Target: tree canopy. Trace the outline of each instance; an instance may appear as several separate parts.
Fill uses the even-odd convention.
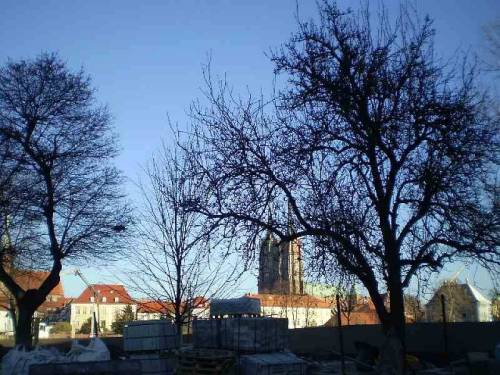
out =
[[[0,279],[16,301],[16,342],[29,346],[31,315],[44,301],[49,292],[59,283],[63,260],[84,261],[100,257],[108,260],[121,249],[120,242],[124,237],[123,227],[128,221],[128,211],[120,189],[122,178],[119,171],[111,164],[117,153],[116,139],[111,126],[111,118],[107,107],[97,104],[90,78],[82,71],[72,72],[58,56],[53,54],[43,54],[32,60],[8,61],[0,70],[0,161],[2,169],[0,177],[0,206],[3,227],[1,256]],[[12,269],[50,269],[50,274],[37,289],[24,290],[12,275]]]
[[[404,289],[419,272],[438,271],[447,263],[457,259],[474,260],[487,267],[500,265],[500,214],[493,198],[499,151],[499,120],[495,105],[478,84],[478,71],[464,59],[463,63],[445,64],[434,51],[434,30],[430,18],[417,22],[413,15],[403,9],[395,22],[390,22],[383,12],[375,24],[367,7],[358,12],[341,10],[333,3],[325,1],[319,4],[319,21],[300,22],[297,31],[288,42],[271,54],[276,73],[288,83],[270,100],[237,96],[225,81],[216,82],[207,71],[206,105],[198,102],[193,105],[192,113],[197,141],[189,151],[194,170],[205,178],[205,189],[212,195],[209,202],[191,202],[191,209],[201,212],[214,221],[223,222],[228,230],[254,241],[263,230],[270,230],[286,241],[301,237],[312,242],[309,255],[326,274],[341,270],[354,275],[368,291],[386,332],[392,332],[404,342]],[[287,206],[291,207],[295,231],[288,234]],[[387,291],[390,296],[389,306],[384,305],[383,296]]]
[[[113,332],[119,334],[123,334],[125,325],[130,322],[136,320],[135,315],[134,313],[131,305],[126,305],[124,309],[119,313],[118,313],[114,322],[112,323],[111,328]]]

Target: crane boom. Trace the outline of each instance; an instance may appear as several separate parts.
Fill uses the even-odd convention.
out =
[[[91,291],[93,295],[94,299],[93,303],[94,305],[94,313],[91,325],[91,337],[98,336],[99,328],[99,310],[98,297],[98,293],[95,289],[92,284],[90,284],[81,272],[77,269],[76,269],[74,273],[76,277],[77,275],[82,280]]]

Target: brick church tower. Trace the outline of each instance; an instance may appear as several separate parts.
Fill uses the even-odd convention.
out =
[[[295,240],[291,242],[284,242],[280,244],[278,239],[273,236],[272,233],[268,233],[266,237],[262,242],[259,258],[258,294],[277,294],[300,295],[304,293],[303,278],[303,262],[302,257],[301,244],[299,240]]]

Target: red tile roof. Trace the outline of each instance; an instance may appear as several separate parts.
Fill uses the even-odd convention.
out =
[[[140,313],[152,313],[173,314],[175,309],[173,303],[167,301],[147,300],[137,300],[137,306],[138,304],[137,311]],[[190,304],[192,308],[203,308],[207,307],[209,303],[208,299],[201,297],[195,297]],[[185,309],[186,303],[182,303],[181,308],[181,313]]]
[[[46,271],[31,270],[13,269],[10,274],[19,286],[24,290],[39,288],[44,281],[49,276],[50,272]],[[65,305],[64,291],[61,281],[56,286],[50,293],[47,299],[37,310],[39,312],[45,312],[61,308]],[[7,309],[10,305],[10,294],[6,288],[0,283],[0,309]]]
[[[124,304],[130,304],[134,303],[131,297],[123,285],[119,284],[92,284],[93,289],[97,292],[98,296],[98,303],[111,304],[119,303]],[[81,294],[78,298],[74,299],[72,303],[92,303],[91,299],[94,295],[90,287],[87,287]],[[119,300],[115,300],[116,297]]]
[[[172,303],[166,302],[162,302],[150,300],[144,300],[142,301],[138,301],[137,312],[140,313],[158,313],[165,314],[170,313],[174,311],[174,307]]]
[[[28,270],[16,269],[11,271],[11,275],[19,286],[25,291],[29,289],[38,289],[48,276],[49,276],[50,272],[48,271]],[[63,287],[60,281],[56,286],[51,292],[50,295],[54,295],[64,297],[64,292]]]
[[[209,306],[209,301],[208,299],[204,297],[199,296],[194,298],[193,299],[191,305],[194,308],[204,308]]]
[[[62,308],[66,305],[64,301],[64,299],[60,299],[56,301],[49,301],[47,300],[43,302],[41,306],[38,307],[37,312],[45,314],[45,313],[58,310]],[[0,296],[0,310],[8,310],[10,307],[10,299],[4,296]]]
[[[289,295],[267,294],[246,294],[247,297],[252,298],[259,299],[262,307],[293,307],[316,308],[331,308],[332,304],[328,301],[324,299],[317,297],[309,295]]]

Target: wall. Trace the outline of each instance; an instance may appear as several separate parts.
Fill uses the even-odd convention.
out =
[[[470,351],[492,351],[500,339],[500,322],[464,322],[460,323],[451,323],[447,325],[449,353],[464,353]],[[339,351],[338,332],[338,327],[315,327],[290,330],[290,350],[298,353],[311,354],[319,354],[334,351]],[[442,324],[436,323],[417,323],[406,326],[407,351],[418,353],[431,353],[444,352],[444,345]],[[346,353],[354,354],[356,351],[354,343],[359,340],[379,347],[383,344],[384,338],[380,325],[355,325],[343,327],[344,344]]]

